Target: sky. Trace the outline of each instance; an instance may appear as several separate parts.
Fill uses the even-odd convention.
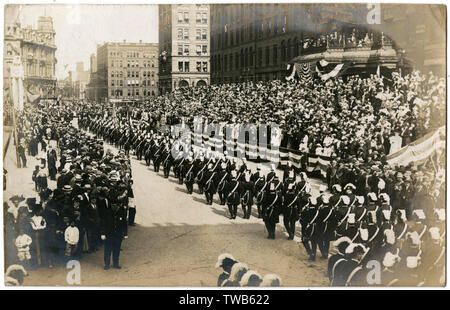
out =
[[[56,79],[63,79],[68,76],[68,71],[75,70],[75,63],[83,60],[85,70],[89,69],[90,65],[89,59],[91,54],[96,52],[97,45],[106,42],[120,42],[124,40],[131,42],[158,43],[158,5],[95,5],[91,4],[83,5],[48,5],[15,5],[7,6],[5,10],[5,23],[19,16],[22,27],[29,25],[36,29],[38,17],[44,15],[53,17],[53,24],[56,35],[55,39],[57,48],[56,53],[57,62],[56,67]]]

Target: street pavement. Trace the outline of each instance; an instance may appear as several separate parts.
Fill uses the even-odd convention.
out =
[[[172,173],[168,180],[163,178],[162,168],[157,175],[152,166],[146,167],[143,161],[139,162],[133,155],[131,160],[134,183],[134,192],[137,208],[136,221],[137,225],[129,228],[129,238],[123,241],[120,259],[122,270],[103,270],[103,251],[84,255],[80,261],[81,269],[81,286],[185,286],[190,287],[217,286],[217,278],[221,270],[213,268],[220,253],[230,253],[239,261],[244,263],[261,274],[275,273],[281,277],[283,286],[328,286],[328,281],[325,274],[328,261],[319,258],[314,262],[308,261],[308,256],[300,241],[300,230],[298,226],[294,241],[287,239],[281,216],[277,227],[275,240],[266,239],[267,234],[262,220],[256,218],[256,206],[253,206],[253,216],[248,220],[242,218],[243,214],[240,208],[236,220],[229,220],[227,207],[218,205],[217,194],[213,206],[206,205],[204,195],[199,195],[195,186],[193,195],[187,195],[185,185],[179,185]],[[8,187],[4,194],[4,200],[17,193],[30,197],[36,196],[31,176],[36,159],[30,157],[28,168],[15,169],[15,159],[14,148],[10,148],[4,163],[9,172]],[[68,286],[66,276],[70,270],[61,265],[51,269],[44,267],[30,272],[23,284],[29,286]],[[313,184],[312,189],[315,194],[320,182],[312,179]],[[105,145],[116,153],[115,147]],[[253,163],[249,163],[253,171],[255,167]],[[55,184],[50,181],[50,187],[54,188]]]

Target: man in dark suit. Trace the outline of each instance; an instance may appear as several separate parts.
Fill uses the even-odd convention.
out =
[[[104,252],[104,269],[107,270],[110,268],[110,264],[111,254],[112,254],[113,265],[112,267],[120,270],[119,259],[121,244],[123,239],[126,234],[126,228],[127,224],[126,220],[127,216],[127,211],[123,204],[117,203],[112,203],[110,204],[106,204],[106,208],[103,211],[101,239],[105,241]]]

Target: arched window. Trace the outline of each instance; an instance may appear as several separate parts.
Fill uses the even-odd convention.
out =
[[[197,87],[202,87],[207,85],[207,83],[203,80],[199,80],[197,83]]]
[[[185,80],[181,80],[179,84],[179,87],[184,88],[185,88],[189,87],[189,83]]]

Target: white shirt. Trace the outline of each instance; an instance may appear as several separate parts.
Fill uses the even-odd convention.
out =
[[[27,251],[29,250],[29,246],[32,242],[32,239],[26,234],[22,234],[24,235],[19,235],[16,239],[15,244],[18,249],[23,251]]]
[[[393,136],[389,138],[389,141],[391,145],[389,154],[392,154],[400,150],[401,149],[402,141],[402,137],[400,136]]]
[[[45,219],[41,216],[33,215],[35,216],[31,217],[30,222],[33,229],[34,230],[42,230],[46,228],[46,224]]]
[[[70,226],[66,228],[65,233],[65,241],[70,244],[72,245],[76,245],[78,243],[79,239],[79,231],[77,227],[72,227]]]

